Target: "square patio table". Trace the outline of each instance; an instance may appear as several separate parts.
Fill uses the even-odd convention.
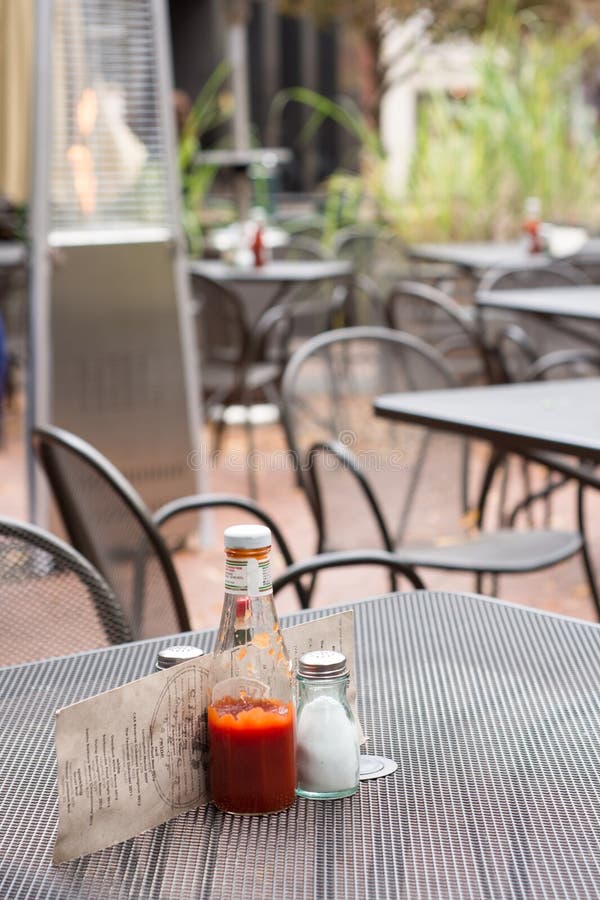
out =
[[[369,738],[368,751],[397,760],[398,770],[389,777],[363,782],[356,796],[333,802],[297,800],[290,809],[270,816],[242,817],[219,812],[211,805],[182,815],[135,838],[55,868],[49,862],[58,824],[53,744],[55,709],[152,672],[158,647],[183,640],[179,635],[0,669],[0,766],[3,790],[0,796],[0,896],[7,899],[34,898],[237,898],[241,900],[405,898],[571,898],[596,898],[600,879],[600,789],[598,687],[600,676],[600,628],[469,594],[418,592],[390,595],[352,604],[356,620],[357,696],[362,723]],[[191,634],[184,639],[210,650],[214,631]],[[285,618],[287,625],[325,613],[317,609]]]
[[[506,290],[485,290],[476,292],[476,307],[480,322],[482,334],[486,334],[487,310],[501,311],[505,317],[514,318],[519,324],[520,316],[525,315],[526,322],[522,323],[525,330],[538,346],[538,352],[542,355],[552,349],[566,349],[583,346],[597,349],[600,344],[600,286],[596,285],[525,288]],[[537,333],[538,324],[542,326],[542,333]],[[494,343],[488,334],[487,343]]]
[[[378,397],[374,404],[376,414],[381,417],[399,420],[491,441],[499,448],[517,453],[532,450],[541,450],[567,454],[600,463],[600,378],[573,379],[391,394]]]
[[[411,244],[409,248],[410,256],[419,260],[452,264],[476,276],[489,269],[498,268],[521,268],[544,267],[553,261],[546,253],[530,254],[522,242],[499,242],[485,241],[483,242],[456,242]]]
[[[567,262],[572,265],[592,265],[600,263],[600,238],[589,238],[575,254],[564,258],[557,258],[545,253],[530,254],[523,241],[501,242],[491,241],[467,242],[420,243],[410,245],[409,250],[411,256],[415,259],[453,264],[476,276],[489,269],[498,268],[529,268],[542,267],[554,263]]]
[[[593,322],[600,322],[600,285],[584,285],[578,286],[528,288],[505,290],[490,290],[478,291],[476,295],[477,306],[482,310],[491,308],[508,312],[512,311],[544,316],[556,316],[587,320],[586,329]]]

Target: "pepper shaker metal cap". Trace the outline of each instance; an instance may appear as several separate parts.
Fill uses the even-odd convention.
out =
[[[197,657],[204,655],[204,650],[192,645],[176,645],[163,648],[157,655],[156,666],[156,670],[162,670]]]
[[[340,652],[324,650],[310,651],[302,655],[299,660],[298,667],[298,674],[306,678],[316,678],[339,677],[348,674],[347,662],[345,655]]]

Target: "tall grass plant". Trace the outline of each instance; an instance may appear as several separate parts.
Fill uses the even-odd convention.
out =
[[[580,96],[581,62],[586,51],[599,39],[595,28],[548,37],[534,28],[523,32],[517,21],[483,37],[477,67],[477,88],[462,101],[439,95],[424,105],[418,123],[418,140],[405,204],[398,210],[397,225],[413,239],[498,239],[514,236],[520,226],[526,196],[540,196],[544,219],[595,226],[600,223],[600,143],[597,124],[587,117]]]

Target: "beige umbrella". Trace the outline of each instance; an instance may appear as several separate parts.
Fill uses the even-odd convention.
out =
[[[35,34],[34,0],[0,0],[0,195],[4,194],[15,205],[26,203],[29,197],[32,108],[33,54]]]

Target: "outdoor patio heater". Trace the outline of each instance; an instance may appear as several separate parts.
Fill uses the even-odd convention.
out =
[[[188,283],[180,223],[168,28],[164,0],[37,0],[37,24],[34,162],[32,201],[32,342],[30,384],[30,424],[54,424],[76,433],[96,446],[132,481],[152,510],[169,499],[198,490],[198,472],[187,463],[199,440],[199,399],[197,368],[189,310]],[[43,487],[30,461],[32,514],[43,523],[47,514]]]

